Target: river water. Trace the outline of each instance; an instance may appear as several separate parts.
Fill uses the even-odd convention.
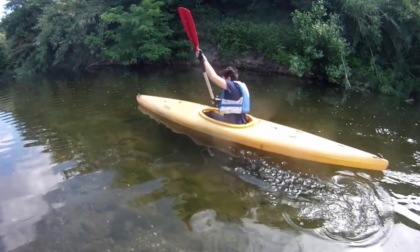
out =
[[[188,136],[176,133],[139,111],[135,98],[137,93],[169,97],[209,104],[209,95],[199,69],[134,70],[110,69],[43,77],[23,78],[0,82],[0,251],[328,251],[417,251],[420,243],[420,107],[398,99],[371,94],[347,93],[331,88],[326,90],[284,77],[247,73],[240,78],[248,83],[252,99],[252,115],[322,136],[373,153],[379,153],[390,161],[389,169],[382,172],[342,167],[327,167],[315,163],[303,165],[290,159],[275,159],[245,150],[236,150],[238,155],[232,156],[216,149],[198,144]]]

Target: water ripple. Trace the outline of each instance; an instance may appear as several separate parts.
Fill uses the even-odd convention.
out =
[[[5,123],[10,122],[14,122],[15,120],[12,114],[13,113],[5,112],[1,112],[0,115],[0,120],[4,121]]]
[[[292,217],[285,212],[285,217],[292,226],[303,231],[312,231],[306,226],[311,226],[313,221],[320,221],[319,226],[312,230],[317,234],[335,240],[347,243],[353,246],[361,246],[372,245],[385,240],[393,225],[393,208],[392,201],[387,193],[379,187],[368,183],[363,183],[353,178],[338,175],[333,178],[335,187],[331,187],[328,193],[322,193],[304,204],[298,204],[297,215]]]
[[[9,114],[2,113],[0,116],[0,250],[11,251],[24,245],[36,239],[37,235],[36,229],[36,225],[51,210],[44,197],[47,193],[56,189],[58,184],[62,181],[61,175],[53,171],[53,165],[49,154],[42,153],[43,147],[29,147],[25,146],[26,142],[19,134],[15,126],[15,119]]]
[[[286,206],[288,210],[283,212],[283,218],[293,227],[303,232],[308,232],[326,239],[330,239],[342,242],[352,246],[364,246],[376,244],[386,240],[393,226],[393,203],[391,198],[382,187],[372,182],[367,174],[354,174],[350,172],[345,172],[333,176],[330,181],[326,181],[312,175],[285,171],[283,165],[270,164],[262,159],[252,159],[248,158],[239,165],[234,170],[241,179],[258,186],[265,191],[267,196],[274,206],[282,207]]]
[[[6,91],[7,92],[1,91],[0,99],[0,103],[2,106],[1,105],[0,110],[4,110],[9,111],[10,109],[8,105],[9,105],[13,98],[11,93]]]
[[[405,217],[410,221],[415,223],[420,226],[420,197],[412,194],[407,196],[405,195],[399,194],[392,192],[394,203],[395,208],[395,212]]]
[[[415,165],[412,166],[415,167],[419,167],[420,169],[420,151],[417,151],[413,153],[413,157],[415,161]]]
[[[11,150],[12,147],[15,142],[15,138],[6,127],[1,127],[0,128],[0,154],[4,154],[3,155],[7,154],[7,152]],[[11,113],[5,113],[1,112],[0,115],[0,122],[2,122],[5,120],[10,121]]]
[[[397,171],[385,170],[384,173],[385,175],[381,181],[390,184],[395,184],[399,185],[404,184],[413,185],[417,187],[420,187],[420,174],[410,173],[410,174],[402,172]]]

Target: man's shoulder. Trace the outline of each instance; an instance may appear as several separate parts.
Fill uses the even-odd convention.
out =
[[[234,81],[226,81],[227,86],[229,90],[239,90],[240,88],[236,82]]]

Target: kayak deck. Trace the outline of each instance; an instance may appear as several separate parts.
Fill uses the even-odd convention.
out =
[[[231,142],[267,152],[305,160],[335,165],[374,170],[382,170],[386,169],[388,165],[388,161],[378,156],[334,141],[300,130],[247,115],[249,123],[240,125],[225,123],[209,117],[204,113],[218,110],[215,108],[200,104],[181,100],[152,96],[142,95],[137,95],[137,101],[141,107],[150,111],[165,119],[184,127],[192,129],[209,137],[219,138]]]

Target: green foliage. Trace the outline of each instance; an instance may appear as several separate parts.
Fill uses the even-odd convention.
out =
[[[248,55],[248,54],[255,53],[272,60],[280,64],[288,64],[289,60],[289,54],[285,51],[285,47],[282,43],[286,42],[288,32],[282,25],[270,24],[260,24],[247,21],[243,21],[228,19],[219,26],[216,34],[219,47],[221,53],[228,57],[233,54]]]
[[[296,55],[292,55],[291,57],[290,64],[290,68],[293,73],[300,77],[303,77],[304,74],[308,72],[309,72],[312,67],[312,63],[308,57],[301,57]]]
[[[290,0],[292,6],[293,6],[302,11],[310,11],[312,6],[313,0]]]
[[[109,40],[107,49],[105,49],[105,55],[110,58],[121,62],[125,64],[133,64],[142,61],[156,61],[170,56],[171,52],[169,45],[168,39],[173,33],[169,26],[170,15],[161,11],[161,7],[165,4],[161,1],[155,0],[145,0],[137,5],[131,5],[127,12],[121,7],[116,7],[109,10],[101,16],[102,21],[110,28],[105,33],[105,37]]]
[[[104,10],[106,6],[102,5],[102,1],[95,0],[91,1],[83,0],[58,0],[45,7],[43,13],[38,21],[37,28],[41,31],[36,38],[36,43],[38,46],[36,50],[36,57],[38,62],[37,66],[44,66],[47,68],[58,65],[69,66],[76,68],[83,62],[88,60],[96,52],[92,49],[93,42],[89,41],[94,33],[98,39],[97,25],[96,25],[98,17]],[[47,69],[40,69],[41,71]]]
[[[386,0],[377,0],[373,1],[357,0],[345,0],[341,1],[342,7],[341,5],[340,13],[345,19],[347,24],[346,28],[346,32],[352,37],[352,42],[355,47],[362,41],[366,42],[370,50],[375,50],[379,49],[382,38],[381,29],[382,21],[382,17],[381,6],[390,1]]]
[[[296,76],[327,76],[330,82],[342,84],[349,88],[351,82],[359,87],[396,95],[404,95],[420,89],[420,6],[417,0],[392,1],[388,0],[325,0],[321,1],[301,0],[257,0],[219,0],[215,1],[199,0],[188,1],[184,0],[145,0],[141,1],[129,0],[11,0],[5,5],[8,12],[0,24],[6,38],[0,38],[0,71],[6,69],[35,72],[47,71],[57,67],[74,68],[101,63],[127,64],[161,62],[184,60],[191,57],[190,45],[178,16],[177,9],[181,5],[189,8],[193,14],[200,40],[200,46],[206,48],[217,48],[224,58],[247,57],[261,57],[280,65],[288,66]]]
[[[378,0],[371,1],[357,0],[341,0],[337,1],[329,0],[329,7],[330,9],[340,14],[343,21],[343,26],[347,39],[353,47],[355,52],[365,63],[364,67],[355,66],[360,69],[364,68],[372,70],[364,71],[369,76],[369,80],[363,79],[373,88],[388,94],[390,93],[395,94],[402,92],[409,93],[410,87],[414,88],[411,80],[419,78],[420,72],[420,68],[418,63],[420,59],[420,46],[418,42],[420,39],[420,6],[417,0],[406,0],[400,1]],[[401,83],[407,83],[407,88],[400,88]]]
[[[314,72],[318,72],[326,74],[331,82],[343,84],[348,88],[349,84],[348,78],[350,74],[350,70],[348,66],[347,59],[350,52],[350,48],[341,33],[342,32],[338,16],[334,14],[328,14],[323,4],[323,1],[318,1],[312,5],[311,11],[303,12],[297,10],[292,13],[293,29],[297,31],[298,39],[297,51],[290,60],[290,70],[299,76],[310,74]]]
[[[11,0],[6,5],[6,9],[12,12],[2,19],[1,26],[6,35],[9,59],[8,65],[11,69],[15,69],[29,67],[28,61],[34,57],[34,52],[38,45],[34,42],[34,38],[38,35],[39,31],[36,27],[38,19],[42,13],[42,8],[52,2],[51,0],[35,0],[31,1],[15,0]]]
[[[0,33],[0,74],[4,73],[6,70],[8,63],[9,60],[7,54],[7,48],[6,39],[4,33]]]

